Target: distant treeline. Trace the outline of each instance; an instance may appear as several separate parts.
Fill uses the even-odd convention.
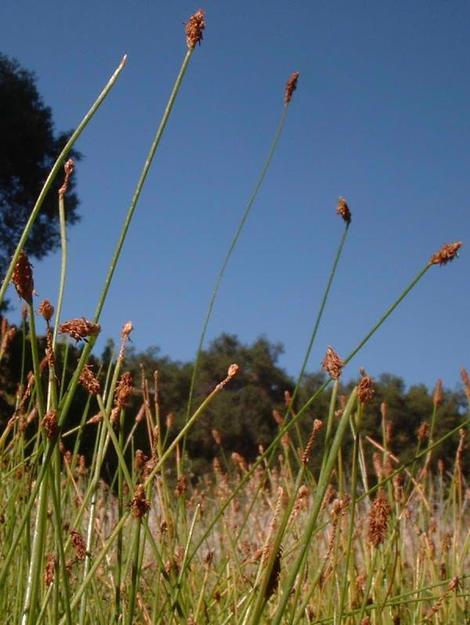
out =
[[[203,351],[200,358],[192,402],[193,410],[224,377],[230,363],[238,363],[240,372],[215,399],[190,431],[185,449],[188,459],[187,465],[195,476],[209,470],[215,457],[222,458],[229,463],[232,452],[240,454],[250,463],[259,453],[260,447],[266,448],[279,431],[279,423],[286,417],[296,382],[277,363],[284,348],[261,337],[250,345],[242,344],[235,335],[222,334]],[[385,372],[375,382],[375,395],[365,409],[361,424],[364,458],[370,471],[383,455],[373,441],[380,445],[385,441],[390,450],[402,461],[412,458],[418,450],[428,445],[432,417],[436,398],[425,385],[415,385],[407,388],[404,379]],[[152,347],[141,353],[128,348],[123,371],[132,372],[134,391],[125,414],[124,426],[126,434],[133,427],[143,401],[143,380],[147,379],[152,404],[158,403],[161,427],[159,435],[169,441],[184,423],[188,413],[188,399],[194,362],[178,362],[160,354],[158,348]],[[17,331],[0,365],[0,430],[14,414],[19,380],[25,384],[31,365],[27,341],[23,342],[23,331]],[[438,401],[433,439],[437,439],[460,424],[469,408],[464,391],[444,389]],[[309,436],[313,419],[327,420],[331,395],[331,384],[308,408],[283,442],[287,455],[290,446],[301,447]],[[99,412],[96,399],[81,388],[76,394],[66,429],[70,429]],[[306,374],[289,409],[296,413],[327,379],[323,372]],[[433,451],[430,466],[445,471],[453,466],[459,438],[457,433]],[[66,377],[70,378],[78,360],[81,346],[60,344],[56,351],[56,367],[62,371],[65,362]],[[119,349],[109,342],[100,357],[92,360],[93,368],[104,387],[107,372]],[[136,427],[130,453],[140,449],[149,454],[148,431],[143,420]],[[92,457],[96,425],[85,425],[80,446],[80,453]],[[322,460],[322,435],[315,442],[317,452],[311,458],[314,466]],[[338,389],[337,411],[341,409],[341,397],[352,389],[354,381]],[[342,458],[346,464],[352,448],[351,435],[346,441]],[[110,451],[107,463],[109,472],[113,471],[115,459]],[[73,449],[74,435],[64,440],[65,447]],[[464,470],[470,472],[470,459],[464,454]],[[23,408],[25,421],[32,408],[31,403]],[[26,433],[33,432],[37,425],[31,424]],[[154,372],[158,372],[156,388]]]

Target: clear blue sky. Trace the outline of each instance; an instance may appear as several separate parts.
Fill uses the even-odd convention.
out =
[[[280,363],[293,375],[300,367],[320,297],[343,226],[335,214],[336,198],[345,195],[354,214],[349,237],[309,369],[317,370],[328,343],[346,356],[441,243],[464,240],[461,257],[449,266],[433,268],[387,324],[348,367],[351,376],[363,365],[373,376],[388,371],[401,375],[407,382],[433,384],[438,376],[452,389],[458,382],[460,366],[470,367],[469,337],[470,199],[470,3],[466,0],[325,0],[236,2],[208,0],[205,4],[207,27],[203,44],[196,51],[137,212],[102,320],[103,336],[117,338],[123,322],[133,320],[136,348],[158,345],[174,359],[192,359],[215,276],[267,152],[280,114],[285,81],[293,69],[300,72],[299,84],[277,154],[227,272],[209,331],[209,339],[226,330],[248,343],[261,334],[286,346]],[[185,51],[183,23],[200,6],[184,0],[173,2],[130,1],[70,2],[3,0],[0,10],[0,49],[37,73],[39,91],[54,113],[57,129],[74,128],[124,53],[130,58],[120,82],[76,146],[85,154],[77,169],[82,221],[70,231],[70,264],[64,318],[91,316],[142,163]],[[59,256],[35,263],[36,289],[40,298],[56,298]]]

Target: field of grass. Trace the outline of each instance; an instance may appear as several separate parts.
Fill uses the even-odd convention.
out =
[[[303,406],[293,409],[296,392],[286,402],[285,415],[277,415],[279,434],[251,465],[237,452],[226,457],[221,439],[224,432],[213,432],[219,450],[210,473],[190,481],[185,465],[185,436],[210,404],[238,374],[238,365],[233,363],[198,408],[191,397],[198,371],[195,365],[185,426],[169,438],[158,407],[158,374],[142,383],[142,405],[135,415],[126,408],[135,385],[126,368],[126,351],[133,324],[123,325],[120,349],[106,371],[95,372],[87,365],[100,328],[99,321],[138,200],[189,63],[204,28],[204,14],[198,11],[186,24],[187,51],[129,207],[93,319],[60,320],[67,265],[65,209],[68,183],[74,165],[66,156],[123,71],[125,58],[77,129],[52,170],[21,238],[0,292],[2,301],[11,282],[24,302],[24,356],[12,415],[0,436],[0,622],[19,625],[198,624],[278,624],[416,625],[420,623],[459,625],[470,623],[470,488],[461,466],[470,419],[467,411],[458,427],[437,439],[434,431],[441,401],[439,385],[434,395],[434,410],[420,433],[415,457],[405,464],[393,454],[393,415],[382,405],[382,439],[367,441],[360,431],[364,408],[373,393],[373,380],[365,373],[347,398],[338,392],[342,369],[375,333],[428,271],[454,259],[462,243],[448,243],[434,254],[351,353],[341,359],[331,347],[322,362],[329,379]],[[62,232],[62,268],[58,302],[36,304],[31,264],[22,250],[53,179],[62,172],[65,162],[65,179],[57,200]],[[287,82],[282,113],[271,147],[221,267],[201,333],[200,352],[223,275],[278,144],[298,76],[295,72]],[[341,197],[337,211],[345,226],[305,355],[304,368],[310,354],[352,219],[346,201]],[[79,384],[98,402],[99,412],[91,416],[86,409],[72,439],[67,420]],[[329,410],[313,421],[310,438],[302,441],[297,423],[327,388],[332,392]],[[68,352],[58,340],[59,333],[83,345],[72,379],[64,379]],[[452,467],[434,463],[440,443],[452,436],[460,440]],[[150,455],[134,448],[133,427],[127,436],[124,424],[146,423]],[[81,434],[90,427],[96,431],[92,461],[88,466],[80,452]],[[106,453],[112,448],[119,463],[111,484],[101,480]],[[15,330],[3,320],[0,359],[8,357],[8,344]],[[47,340],[44,350],[35,330],[38,315],[47,323]],[[355,444],[350,461],[342,458],[342,442],[351,433]],[[365,465],[365,444],[375,448],[373,472]],[[313,471],[309,459],[321,453],[320,469]],[[463,369],[463,384],[470,400],[470,379]],[[33,361],[32,372],[25,370],[27,356]],[[320,430],[325,444],[317,443]]]

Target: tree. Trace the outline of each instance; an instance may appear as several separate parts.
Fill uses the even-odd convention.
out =
[[[10,259],[45,180],[55,160],[68,139],[66,132],[55,133],[51,109],[45,105],[37,90],[35,75],[20,66],[16,60],[0,54],[0,277],[4,276]],[[58,247],[60,237],[58,224],[57,193],[63,181],[59,176],[50,189],[26,246],[27,253],[32,257],[40,259]],[[77,195],[73,191],[74,181],[72,177],[67,198],[67,208],[66,212],[68,223],[72,224],[78,221],[77,208],[79,203]],[[77,161],[80,157],[80,153],[72,151],[71,156]]]

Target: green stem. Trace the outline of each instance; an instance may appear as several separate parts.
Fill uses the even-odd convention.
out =
[[[20,253],[24,247],[34,224],[38,216],[46,196],[55,178],[58,174],[66,157],[72,148],[111,90],[125,65],[128,57],[124,56],[119,65],[98,97],[75,130],[59,155],[46,180],[21,236],[0,289],[0,304],[2,303],[9,284]]]
[[[104,286],[99,297],[93,321],[98,324],[112,280],[127,234],[134,213],[154,157],[167,124],[193,51],[192,49],[188,49],[185,56],[178,74],[160,123],[146,159],[129,207],[105,280]],[[71,379],[63,399],[59,425],[62,426],[65,421],[72,403],[77,385],[83,368],[86,363],[96,341],[96,337],[92,337],[83,349],[79,362]]]
[[[263,182],[275,153],[286,121],[288,106],[285,106],[283,111],[266,159],[253,189],[224,259],[222,265],[219,270],[209,303],[199,341],[191,380],[187,408],[186,420],[190,415],[196,379],[202,350],[208,327],[210,321],[217,296],[227,267],[241,234]]]
[[[65,211],[63,194],[59,194],[59,219],[60,227],[61,249],[61,265],[58,296],[55,314],[55,324],[52,343],[54,348],[56,343],[59,323],[60,323],[66,279],[67,257],[68,248],[67,244]]]

